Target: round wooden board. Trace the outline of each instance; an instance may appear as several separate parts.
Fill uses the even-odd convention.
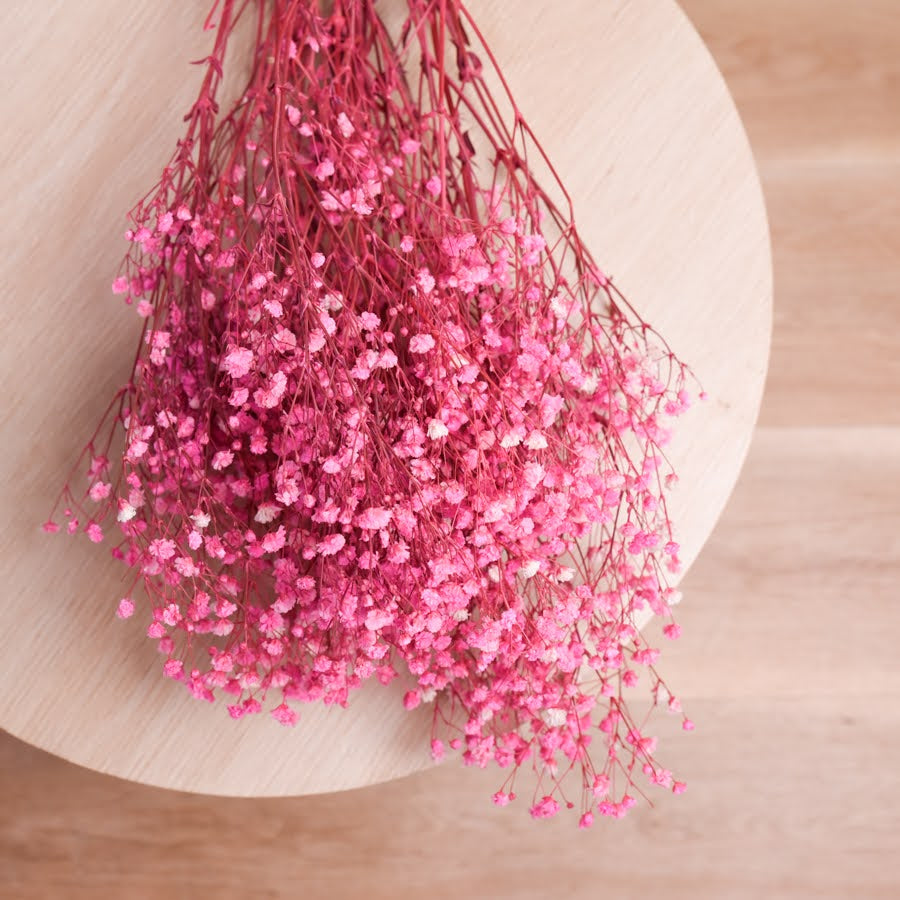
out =
[[[123,251],[124,212],[154,181],[170,153],[201,73],[187,62],[204,57],[212,36],[201,32],[206,0],[101,1],[43,5],[11,0],[0,10],[0,34],[5,36],[0,107],[7,137],[1,154],[5,189],[0,199],[4,399],[2,411],[2,669],[6,686],[0,697],[0,724],[15,736],[84,766],[139,782],[196,792],[248,796],[307,794],[349,788],[395,778],[428,766],[429,710],[404,711],[398,691],[372,685],[356,693],[348,710],[306,707],[296,729],[285,729],[267,716],[232,722],[222,706],[199,703],[181,686],[162,678],[160,660],[138,617],[124,624],[113,617],[126,569],[84,538],[48,537],[39,530],[61,482],[113,392],[126,379],[138,326],[136,318],[109,294],[109,285]],[[575,199],[576,221],[595,256],[643,315],[697,373],[711,398],[684,418],[670,454],[681,479],[671,507],[688,565],[702,548],[737,479],[756,419],[767,363],[771,324],[771,262],[764,206],[751,152],[727,89],[699,37],[675,4],[665,0],[471,0],[469,7],[495,52],[523,111]]]

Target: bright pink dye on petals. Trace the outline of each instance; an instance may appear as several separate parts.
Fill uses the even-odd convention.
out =
[[[297,712],[283,703],[272,710],[272,716],[283,725],[288,726],[292,726],[296,724],[299,719]]]
[[[319,5],[274,0],[246,7],[263,40],[245,98],[218,115],[217,76],[206,80],[188,118],[184,147],[132,215],[128,256],[112,287],[136,305],[144,332],[132,375],[86,448],[85,486],[62,492],[66,530],[100,541],[115,523],[114,553],[128,564],[147,596],[145,628],[164,656],[163,671],[205,702],[219,698],[234,719],[269,710],[276,721],[293,726],[301,702],[344,704],[365,680],[414,679],[401,702],[433,712],[432,756],[455,752],[467,766],[495,765],[506,780],[494,803],[514,802],[510,769],[535,766],[545,792],[529,809],[535,818],[553,817],[568,802],[556,775],[569,772],[587,788],[579,825],[589,827],[595,814],[622,817],[634,804],[630,780],[679,793],[684,785],[652,759],[656,742],[635,729],[623,690],[644,687],[658,704],[678,712],[655,668],[659,655],[633,627],[642,608],[666,617],[678,596],[663,579],[680,565],[663,492],[676,483],[663,454],[675,418],[690,407],[689,373],[635,313],[592,259],[563,210],[552,208],[528,166],[508,164],[540,155],[532,139],[495,128],[479,65],[489,55],[461,37],[473,34],[459,1],[408,0],[410,47],[404,56],[380,25],[375,0],[360,0],[359,17],[320,11]],[[240,0],[219,0],[211,72],[221,67]],[[410,64],[424,54],[446,60],[444,73]],[[126,596],[116,614],[131,617],[136,604]],[[681,628],[669,619],[663,633],[674,640]],[[411,80],[409,95],[384,90]],[[416,107],[418,96],[429,98],[428,116]]]
[[[117,616],[122,619],[130,618],[133,615],[135,608],[133,601],[129,598],[124,598],[120,600],[117,610]]]
[[[425,354],[434,348],[436,344],[434,337],[429,334],[416,334],[410,341],[409,348],[411,353],[418,354]]]
[[[332,556],[339,552],[346,544],[346,538],[341,534],[333,534],[320,541],[317,545],[317,550],[320,556]]]
[[[548,795],[543,797],[540,801],[531,807],[530,813],[533,818],[550,818],[554,816],[559,812],[560,806],[557,800]]]

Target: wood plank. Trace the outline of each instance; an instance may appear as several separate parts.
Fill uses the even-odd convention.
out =
[[[890,691],[900,704],[900,666],[895,665],[900,609],[897,599],[900,579],[900,428],[763,429],[757,431],[742,477],[713,536],[682,585],[685,601],[676,609],[684,634],[675,644],[664,641],[662,665],[672,690],[687,698],[817,697],[825,694],[837,703],[871,691]]]
[[[900,154],[896,162],[880,164],[766,164],[762,168],[774,246],[775,284],[774,327],[771,363],[760,420],[765,425],[841,425],[900,424],[900,295],[897,290],[900,260]]]
[[[897,300],[897,276],[900,265],[900,35],[900,6],[893,0],[868,0],[848,5],[837,0],[756,0],[750,4],[727,0],[682,0],[681,5],[706,41],[726,79],[747,128],[760,168],[770,216],[775,263],[775,325],[770,372],[760,420],[765,425],[900,424],[900,304]]]
[[[734,95],[758,158],[764,162],[772,160],[819,161],[847,160],[896,161],[900,152],[900,129],[898,125],[898,96],[900,92],[900,7],[895,0],[758,0],[746,3],[733,0],[679,0],[712,51]]]
[[[626,821],[604,821],[589,832],[578,832],[571,820],[533,823],[521,808],[495,809],[487,799],[496,782],[495,774],[446,766],[387,784],[334,795],[264,800],[215,799],[143,787],[79,769],[9,738],[0,740],[0,765],[4,794],[0,823],[0,897],[18,900],[74,900],[215,897],[219,900],[294,898],[456,898],[468,896],[515,900],[594,897],[741,900],[845,900],[849,896],[888,900],[900,892],[900,860],[896,852],[900,821],[900,770],[890,763],[900,738],[900,712],[896,695],[866,694],[848,704],[828,697],[715,699],[694,703],[703,730],[667,743],[667,757],[690,782],[688,793],[678,798],[665,794],[656,808],[635,810]]]

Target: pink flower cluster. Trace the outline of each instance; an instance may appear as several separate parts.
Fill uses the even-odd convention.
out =
[[[134,211],[127,264],[114,285],[144,320],[144,338],[131,381],[118,397],[112,424],[126,435],[120,467],[108,463],[110,441],[91,440],[89,486],[80,499],[67,489],[69,527],[100,541],[104,522],[115,517],[124,539],[113,551],[133,568],[150,601],[148,633],[165,657],[164,672],[207,701],[224,694],[233,718],[259,713],[273,696],[271,716],[293,726],[301,702],[345,703],[361,682],[411,673],[416,683],[404,704],[434,704],[433,755],[458,748],[466,764],[507,768],[511,774],[494,802],[509,803],[517,770],[531,765],[541,780],[530,813],[545,818],[567,804],[563,774],[579,772],[582,827],[598,813],[619,817],[635,802],[626,790],[639,778],[678,792],[684,787],[654,761],[654,744],[631,714],[623,692],[642,679],[658,704],[681,710],[653,668],[658,656],[633,625],[639,609],[669,618],[677,596],[664,577],[679,566],[663,492],[673,478],[660,455],[673,418],[687,408],[686,371],[597,269],[567,216],[555,206],[524,164],[529,133],[519,119],[508,129],[486,97],[480,64],[464,34],[468,16],[456,0],[440,5],[410,0],[406,49],[397,50],[366,0],[321,15],[318,2],[258,4],[264,44],[241,102],[218,118],[215,100],[225,48],[239,4],[225,0],[208,72],[185,138],[155,192]],[[414,48],[422,62],[418,85],[403,74]],[[130,594],[118,604],[122,618],[143,607]]]

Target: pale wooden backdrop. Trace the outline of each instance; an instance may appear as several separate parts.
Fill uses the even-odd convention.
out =
[[[900,896],[900,602],[900,2],[888,0],[682,0],[715,54],[743,113],[760,165],[770,209],[776,262],[776,325],[770,382],[758,434],[741,482],[716,533],[687,579],[681,644],[668,654],[666,668],[700,726],[692,736],[668,740],[669,758],[690,781],[689,793],[579,837],[562,820],[538,828],[525,818],[479,807],[491,779],[447,767],[357,792],[293,800],[221,800],[157,791],[86,772],[10,739],[0,740],[0,896],[7,898],[389,898],[686,898],[895,898]]]

